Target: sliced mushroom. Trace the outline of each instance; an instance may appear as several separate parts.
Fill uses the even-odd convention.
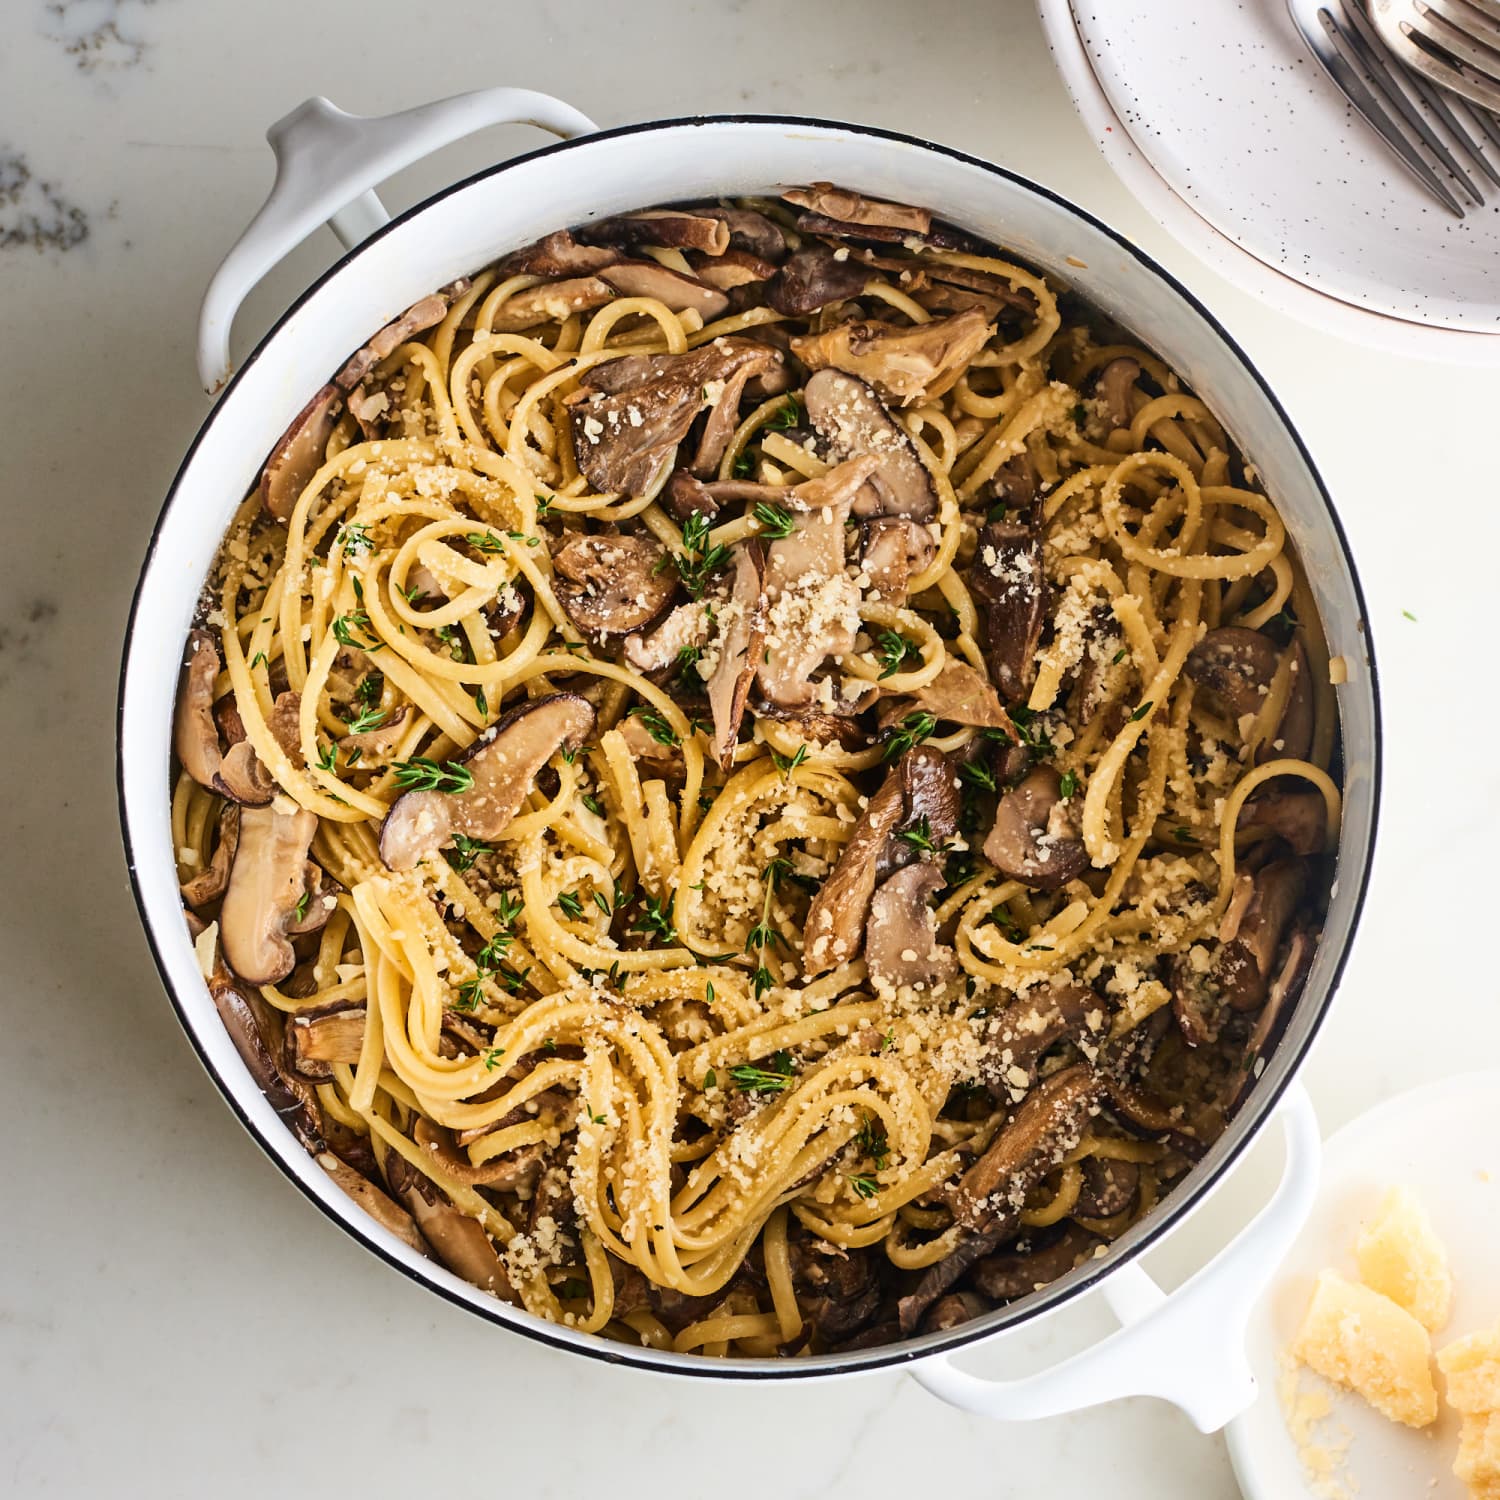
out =
[[[635,248],[649,246],[699,251],[714,256],[720,256],[729,248],[730,228],[719,216],[701,215],[692,210],[667,208],[647,210],[611,217],[580,227],[576,232],[579,239],[587,243]]]
[[[392,870],[408,870],[461,835],[486,840],[497,838],[513,819],[534,783],[537,774],[558,750],[576,750],[594,730],[596,713],[587,700],[574,693],[557,693],[521,705],[500,716],[458,759],[473,780],[467,789],[453,794],[431,790],[409,790],[393,802],[381,827],[380,851],[383,862]]]
[[[1294,931],[1288,942],[1286,956],[1271,987],[1267,1001],[1257,1018],[1246,1048],[1241,1081],[1232,1108],[1237,1108],[1259,1074],[1261,1065],[1289,1019],[1291,1008],[1306,983],[1316,951],[1317,938],[1309,928],[1302,927]]]
[[[937,940],[935,917],[928,903],[932,895],[944,885],[943,869],[935,862],[921,862],[897,871],[875,890],[871,902],[865,941],[865,958],[870,978],[878,993],[904,987],[931,988],[945,983],[959,972],[955,950]]]
[[[899,1332],[908,1336],[918,1330],[928,1309],[947,1293],[952,1286],[1014,1233],[1014,1223],[999,1220],[977,1233],[969,1233],[962,1237],[952,1252],[925,1270],[912,1292],[902,1297],[898,1304]]]
[[[704,283],[726,292],[742,287],[767,282],[775,276],[778,268],[774,263],[743,250],[729,249],[716,258],[705,255],[691,255],[690,261],[695,275]]]
[[[412,1249],[424,1255],[428,1255],[428,1246],[411,1216],[400,1207],[383,1190],[328,1149],[314,1153],[314,1160],[325,1169],[337,1186],[375,1221]]]
[[[298,500],[325,460],[327,445],[336,425],[344,398],[337,385],[330,383],[319,390],[293,421],[273,449],[263,469],[260,486],[263,507],[275,520],[285,523],[289,518]]]
[[[905,517],[876,517],[861,525],[861,568],[868,578],[870,588],[884,600],[902,603],[906,600],[911,579],[921,574],[931,563],[937,547],[925,526]]]
[[[615,727],[624,740],[630,756],[642,772],[671,781],[680,780],[685,773],[685,764],[680,745],[667,745],[655,739],[637,714],[627,714]]]
[[[938,675],[931,683],[891,700],[893,721],[913,711],[927,712],[937,720],[972,727],[1000,729],[1017,742],[1019,737],[1011,720],[1004,710],[994,689],[980,673],[966,663],[953,657],[947,657]]]
[[[504,1264],[482,1226],[453,1206],[437,1185],[393,1150],[386,1158],[386,1173],[393,1194],[410,1214],[440,1261],[456,1275],[510,1303],[517,1300]]]
[[[1126,1211],[1136,1199],[1139,1183],[1139,1170],[1134,1162],[1090,1155],[1082,1164],[1082,1186],[1072,1212],[1077,1217],[1096,1220],[1110,1219]]]
[[[240,987],[220,961],[208,978],[208,989],[218,1014],[253,1079],[274,1110],[307,1146],[323,1147],[316,1097],[310,1085],[286,1076],[277,1061],[282,1051],[281,1019],[257,992]]]
[[[580,244],[565,229],[552,233],[504,258],[498,268],[503,275],[525,274],[550,278],[587,276],[618,262],[622,257],[618,250],[606,247]]]
[[[1104,1090],[1103,1081],[1085,1064],[1077,1064],[1052,1075],[1029,1094],[980,1159],[963,1175],[952,1196],[956,1221],[976,1228],[996,1220],[1013,1225],[1017,1222],[1027,1194],[1079,1139],[1091,1114],[1096,1111]]]
[[[1109,362],[1099,373],[1096,383],[1096,392],[1105,405],[1112,426],[1117,429],[1129,426],[1133,416],[1130,394],[1141,373],[1141,365],[1131,357],[1119,357]]]
[[[404,705],[395,710],[375,728],[344,735],[338,740],[338,747],[345,757],[347,763],[367,766],[381,764],[391,757],[405,734],[410,713],[408,706]]]
[[[768,370],[781,360],[780,351],[748,339],[724,338],[681,355],[629,355],[594,366],[581,377],[578,390],[566,399],[572,414],[574,452],[580,469],[597,491],[635,496],[645,494],[671,461],[674,451],[708,401],[705,392],[712,381],[724,381],[746,364],[754,370]]]
[[[729,229],[729,245],[770,261],[779,261],[786,253],[786,238],[781,228],[771,219],[755,210],[704,205],[694,211],[718,219]]]
[[[794,253],[767,284],[765,295],[767,306],[788,317],[804,316],[832,303],[859,296],[870,277],[870,270],[862,263],[821,244],[807,244]]]
[[[845,749],[855,751],[869,748],[873,741],[857,720],[847,715],[810,708],[783,708],[776,704],[765,703],[757,706],[757,715],[765,719],[785,723],[797,731],[807,741],[822,744],[837,743]]]
[[[320,896],[315,914],[307,875],[309,846],[317,826],[317,816],[303,808],[288,814],[273,807],[241,809],[238,845],[220,913],[221,941],[226,964],[239,978],[254,985],[276,984],[292,971],[296,959],[288,934],[310,917],[328,917]]]
[[[903,827],[921,828],[928,840],[936,846],[951,837],[956,829],[961,808],[961,784],[946,756],[930,745],[916,745],[898,763],[906,812]]]
[[[873,321],[841,322],[822,332],[791,338],[791,351],[811,369],[838,368],[868,381],[881,396],[909,407],[929,400],[948,392],[994,331],[994,326],[978,309],[908,327]]]
[[[239,822],[239,806],[232,802],[226,802],[220,810],[218,825],[218,841],[208,867],[181,886],[181,898],[187,907],[202,907],[219,898],[226,889],[238,842]]]
[[[979,1293],[965,1290],[943,1296],[932,1305],[922,1319],[918,1330],[922,1332],[938,1332],[950,1330],[982,1316],[993,1309],[991,1303]]]
[[[469,1186],[481,1186],[503,1192],[528,1191],[534,1186],[543,1166],[543,1151],[539,1142],[491,1158],[476,1167],[466,1153],[456,1145],[449,1132],[418,1115],[413,1128],[417,1143],[432,1156],[444,1175],[451,1180]]]
[[[1004,520],[987,523],[979,532],[977,552],[968,574],[968,586],[981,607],[985,658],[996,686],[1007,701],[1025,698],[1036,671],[1036,652],[1046,617],[1048,595],[1041,538],[1024,524]]]
[[[718,618],[718,654],[705,679],[713,723],[714,754],[725,771],[731,767],[749,692],[764,654],[766,612],[765,607],[766,560],[759,540],[750,539],[734,548],[734,565],[730,598]]]
[[[974,1266],[973,1283],[985,1295],[1000,1303],[1016,1300],[1050,1284],[1091,1258],[1103,1240],[1079,1226],[1069,1225],[1061,1234],[1045,1243],[982,1259]]]
[[[595,276],[590,276],[544,283],[515,293],[500,306],[491,325],[494,332],[520,331],[550,321],[562,322],[575,313],[591,310],[612,300],[617,294],[612,286]]]
[[[825,220],[846,229],[863,231],[865,237],[883,241],[901,241],[910,236],[926,236],[932,228],[932,215],[927,209],[871,198],[828,182],[817,182],[808,186],[784,190],[781,195],[784,201],[803,209],[816,220]]]
[[[697,311],[706,323],[721,315],[728,307],[728,297],[721,291],[696,278],[673,270],[654,261],[623,261],[600,270],[599,277],[621,294],[627,296],[653,298],[662,302],[673,312]]]
[[[1070,799],[1062,799],[1060,774],[1049,764],[1031,770],[1019,785],[1002,795],[997,806],[995,823],[983,846],[984,857],[1000,872],[1040,891],[1054,891],[1082,873],[1089,863],[1087,851],[1078,834]]]
[[[814,373],[803,390],[808,418],[826,445],[832,463],[863,455],[874,456],[879,462],[862,494],[856,497],[852,514],[862,519],[877,516],[903,516],[922,523],[936,516],[938,508],[936,489],[909,436],[895,422],[868,383],[844,372],[830,369]]]
[[[747,383],[757,372],[758,366],[746,362],[722,380],[709,383],[705,388],[705,399],[709,401],[709,411],[692,464],[692,472],[701,478],[710,478],[716,473],[739,424],[739,411]]]
[[[584,634],[599,640],[645,629],[666,612],[677,589],[678,579],[661,544],[648,534],[590,534],[569,532],[552,556],[554,592],[565,613]]]
[[[1252,798],[1242,807],[1236,830],[1262,828],[1284,840],[1296,855],[1313,855],[1323,849],[1327,831],[1327,807],[1322,794],[1316,790],[1300,791],[1269,790]]]
[[[1282,656],[1273,642],[1259,631],[1230,626],[1210,631],[1192,648],[1184,667],[1185,674],[1200,686],[1244,738],[1251,731],[1261,713]],[[1273,754],[1299,759],[1306,755],[1311,743],[1314,713],[1305,652],[1299,639],[1290,646],[1292,679],[1279,724],[1266,733],[1257,749],[1256,760],[1265,760]]]
[[[859,952],[877,879],[877,861],[885,845],[907,815],[899,767],[892,767],[857,821],[835,867],[812,900],[804,928],[803,974],[809,979],[848,962]]]
[[[768,701],[783,707],[809,707],[816,697],[812,677],[827,658],[852,651],[859,628],[858,589],[844,571],[845,524],[852,500],[871,474],[876,460],[865,457],[845,461],[821,476],[778,491],[778,499],[795,522],[791,532],[774,540],[768,548],[765,581],[767,605],[766,647],[756,665],[761,689]]]
[[[183,768],[199,785],[246,806],[265,806],[272,800],[277,786],[244,736],[236,712],[232,723],[239,727],[226,752],[222,745],[212,697],[221,661],[212,635],[197,628],[190,633],[187,659],[180,688],[174,728],[174,749]]]
[[[401,315],[384,326],[348,361],[335,378],[335,384],[343,391],[351,392],[376,365],[385,359],[403,343],[440,323],[447,314],[452,298],[468,289],[470,282],[465,279],[443,290],[421,299]]]
[[[1060,983],[1031,990],[1000,1011],[988,1027],[981,1078],[994,1100],[1013,1102],[1035,1085],[1039,1063],[1052,1048],[1065,1039],[1078,1039],[1088,1031],[1090,1016],[1102,1016],[1102,1006],[1093,991],[1076,984]]]
[[[329,1077],[332,1063],[354,1064],[358,1062],[366,1028],[367,1010],[363,1001],[336,1001],[329,1004],[296,1012],[289,1017],[285,1029],[287,1055],[292,1068],[306,1076]]]
[[[661,504],[679,524],[685,524],[695,513],[711,520],[719,514],[720,504],[706,484],[683,468],[674,471],[660,496]]]
[[[820,1249],[821,1242],[791,1236],[789,1243],[791,1273],[799,1304],[822,1342],[833,1343],[850,1337],[867,1325],[878,1309],[881,1298],[881,1285],[868,1257],[850,1254],[830,1246]]]

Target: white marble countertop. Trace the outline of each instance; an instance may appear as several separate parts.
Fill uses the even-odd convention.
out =
[[[707,1386],[606,1369],[503,1335],[393,1274],[330,1226],[286,1184],[224,1108],[177,1030],[138,930],[119,851],[112,774],[113,713],[121,631],[140,553],[171,474],[207,407],[193,377],[192,332],[201,287],[270,181],[263,128],[307,94],[373,113],[500,81],[553,90],[605,123],[698,111],[757,109],[829,115],[894,127],[992,157],[1072,197],[1135,237],[1202,294],[1263,365],[1322,464],[1362,565],[1388,706],[1388,791],[1376,882],[1337,1010],[1306,1073],[1326,1129],[1400,1087],[1496,1057],[1495,984],[1477,946],[1493,927],[1487,859],[1500,810],[1492,673],[1494,561],[1500,555],[1493,455],[1500,377],[1373,356],[1300,329],[1228,288],[1162,235],[1110,175],[1072,114],[1027,0],[724,0],[719,3],[455,0],[439,5],[293,0],[10,0],[0,55],[0,479],[7,579],[0,597],[0,690],[5,706],[0,894],[0,1120],[6,1142],[0,1240],[0,1492],[10,1495],[239,1497],[337,1487],[376,1497],[477,1485],[528,1495],[894,1496],[935,1484],[978,1497],[1081,1494],[1218,1500],[1237,1494],[1223,1446],[1160,1404],[1141,1400],[1050,1423],[1002,1428],[948,1411],[897,1373],[810,1389]],[[535,138],[517,129],[493,132],[403,175],[387,196],[398,206]],[[259,289],[240,327],[258,331],[336,251],[322,231]]]

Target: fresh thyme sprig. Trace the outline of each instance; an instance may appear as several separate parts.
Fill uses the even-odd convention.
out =
[[[921,652],[919,647],[894,630],[883,630],[876,636],[877,650],[877,659],[882,663],[883,669],[880,674],[880,681],[894,676],[912,659],[921,660]]]
[[[754,508],[754,516],[761,528],[761,534],[771,540],[783,539],[792,535],[797,529],[796,523],[790,512],[778,505],[767,502],[760,502]]]
[[[685,588],[693,599],[700,598],[714,575],[728,561],[729,547],[721,543],[709,544],[710,520],[704,513],[695,511],[688,518],[683,527],[683,552],[672,554],[672,558]]]
[[[409,760],[394,763],[396,785],[403,790],[428,790],[451,794],[457,794],[470,790],[474,784],[473,774],[464,766],[450,760],[440,764],[426,757],[415,757]]]

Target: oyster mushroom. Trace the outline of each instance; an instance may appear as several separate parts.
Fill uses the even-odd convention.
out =
[[[376,727],[342,736],[337,743],[347,763],[368,765],[384,763],[391,757],[405,733],[410,713],[408,706],[404,705],[398,708]]]
[[[393,802],[382,825],[379,844],[382,861],[392,870],[408,870],[461,835],[486,840],[497,838],[515,816],[540,771],[558,750],[577,750],[593,730],[597,718],[591,704],[575,693],[557,693],[521,705],[500,716],[461,756],[459,762],[473,779],[467,789],[452,794],[433,790],[409,790]]]
[[[414,1123],[414,1135],[419,1146],[433,1157],[446,1177],[467,1186],[481,1186],[502,1192],[529,1191],[534,1185],[543,1167],[543,1151],[540,1143],[534,1143],[489,1159],[477,1166],[454,1142],[448,1132],[420,1115]]]
[[[288,520],[300,496],[324,462],[328,442],[333,432],[343,405],[343,394],[335,383],[330,383],[319,390],[293,421],[274,447],[263,469],[260,486],[263,507],[273,518],[283,523]]]
[[[290,1066],[303,1076],[324,1079],[332,1077],[331,1064],[336,1063],[353,1064],[358,1061],[365,1033],[367,1010],[364,1001],[341,1001],[298,1011],[287,1017],[285,1028],[285,1051]]]
[[[723,292],[694,277],[673,270],[654,261],[623,261],[600,270],[598,277],[624,296],[655,298],[675,312],[691,310],[698,312],[706,323],[719,316],[729,307],[728,298]]]
[[[884,600],[905,602],[910,581],[930,565],[937,548],[926,527],[907,517],[876,517],[861,525],[861,568],[869,579],[870,588]]]
[[[322,890],[323,872],[307,858],[317,823],[316,815],[302,808],[287,814],[274,808],[242,807],[237,848],[220,912],[220,936],[225,961],[234,974],[249,984],[278,984],[292,969],[296,959],[289,936],[318,929],[327,920],[334,898]]]
[[[683,652],[699,649],[707,643],[712,629],[707,607],[702,600],[679,604],[647,634],[634,633],[627,636],[623,647],[626,660],[643,673],[664,673],[681,660]]]
[[[865,941],[865,958],[869,975],[877,991],[915,986],[932,988],[950,980],[958,973],[958,957],[951,947],[938,941],[930,899],[945,883],[941,866],[929,861],[909,865],[889,877],[872,895]]]
[[[843,371],[827,369],[810,376],[803,394],[808,418],[827,446],[829,460],[835,463],[856,456],[871,455],[879,461],[862,493],[855,498],[852,514],[862,519],[878,516],[902,516],[925,523],[937,515],[938,501],[933,481],[909,437],[892,418],[868,383]]]
[[[1112,426],[1117,429],[1129,426],[1133,416],[1130,399],[1130,394],[1141,373],[1141,367],[1137,361],[1127,356],[1122,356],[1111,361],[1099,372],[1095,387],[1096,393],[1104,403]]]
[[[438,292],[424,297],[382,328],[348,360],[335,379],[336,387],[350,393],[375,366],[385,359],[403,343],[439,324],[447,314],[453,298],[468,290],[471,283],[465,278]]]
[[[1037,766],[1015,787],[1004,794],[997,805],[995,823],[983,846],[984,856],[999,872],[1040,891],[1054,891],[1081,874],[1088,864],[1088,855],[1074,822],[1070,799],[1062,799],[1060,774],[1051,765]]]
[[[968,1169],[952,1193],[956,1221],[977,1229],[997,1219],[1015,1225],[1025,1196],[1078,1140],[1090,1116],[1097,1111],[1105,1084],[1086,1064],[1079,1063],[1052,1075],[1028,1094],[1009,1123],[1003,1127],[983,1156]]]
[[[512,253],[500,262],[498,269],[504,275],[526,274],[552,278],[588,276],[621,260],[622,256],[618,250],[602,246],[580,244],[568,231],[560,229]]]
[[[634,249],[649,246],[699,251],[715,257],[723,255],[730,245],[730,229],[721,216],[702,214],[690,209],[649,209],[610,217],[578,228],[576,237],[588,244],[602,244]]]
[[[712,663],[700,662],[700,671],[707,665],[706,682],[713,726],[714,755],[726,772],[731,766],[750,689],[765,651],[765,554],[759,541],[751,539],[735,547],[730,599],[720,612],[717,653]]]
[[[1190,651],[1183,670],[1210,697],[1210,705],[1220,709],[1244,738],[1255,728],[1282,657],[1274,643],[1261,632],[1240,627],[1223,627],[1208,632]],[[1257,762],[1279,755],[1295,759],[1304,757],[1311,745],[1314,711],[1306,654],[1299,639],[1290,645],[1292,677],[1284,709],[1277,725],[1269,727],[1256,749]]]
[[[784,190],[782,200],[806,211],[799,226],[815,232],[858,231],[851,237],[898,242],[913,236],[926,237],[932,228],[932,215],[927,209],[871,198],[828,182],[816,182],[807,186]]]
[[[509,1303],[517,1300],[503,1261],[481,1225],[455,1208],[438,1185],[393,1150],[386,1158],[385,1169],[392,1194],[406,1208],[437,1257],[452,1273]]]
[[[937,677],[931,682],[913,692],[905,693],[889,700],[892,723],[913,711],[930,713],[937,720],[972,727],[1001,729],[1017,744],[1020,736],[990,683],[973,667],[953,657],[947,657]]]
[[[328,1173],[337,1186],[383,1228],[414,1250],[426,1256],[428,1252],[428,1246],[411,1216],[400,1207],[379,1187],[328,1149],[314,1153],[314,1158]]]
[[[209,865],[197,875],[182,885],[180,893],[184,904],[190,908],[201,907],[219,898],[226,889],[238,842],[239,824],[239,806],[231,801],[224,804],[220,811],[218,823],[218,841]]]
[[[1004,520],[987,523],[979,532],[977,551],[968,573],[968,585],[981,608],[984,654],[993,681],[1006,700],[1024,699],[1037,669],[1035,657],[1046,615],[1048,593],[1041,538],[1026,525]]]
[[[780,268],[766,286],[765,301],[776,312],[793,317],[809,314],[829,304],[858,296],[870,278],[870,268],[845,253],[841,256],[826,245],[808,243],[794,253]]]
[[[910,327],[874,321],[843,322],[823,331],[790,339],[791,351],[811,369],[838,368],[868,381],[881,396],[905,406],[920,404],[948,392],[994,331],[994,325],[976,308]]]
[[[647,628],[667,611],[677,587],[677,573],[667,565],[666,550],[654,538],[644,534],[588,534],[574,532],[568,534],[552,556],[554,592],[565,613],[582,632],[598,641]]]
[[[761,342],[726,337],[685,354],[627,355],[590,368],[580,378],[579,389],[566,399],[572,416],[574,450],[580,471],[599,492],[641,496],[658,480],[700,411],[710,402],[705,392],[712,381],[724,381],[747,364],[754,371],[767,371],[781,362],[780,352]]]
[[[595,276],[587,276],[543,283],[515,293],[500,306],[492,324],[493,332],[507,332],[527,329],[549,321],[561,322],[573,314],[602,306],[617,296],[614,287]]]

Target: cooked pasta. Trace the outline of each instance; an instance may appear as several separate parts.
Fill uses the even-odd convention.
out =
[[[1281,518],[1211,411],[1152,355],[1101,324],[1063,288],[920,210],[817,183],[772,197],[642,211],[555,234],[426,299],[376,335],[300,413],[236,515],[209,581],[179,700],[172,824],[185,905],[211,991],[259,1083],[338,1182],[391,1231],[505,1301],[585,1331],[696,1355],[786,1356],[873,1344],[961,1323],[1065,1273],[1140,1220],[1223,1128],[1285,1022],[1316,945],[1339,823],[1338,719],[1326,645]]]

